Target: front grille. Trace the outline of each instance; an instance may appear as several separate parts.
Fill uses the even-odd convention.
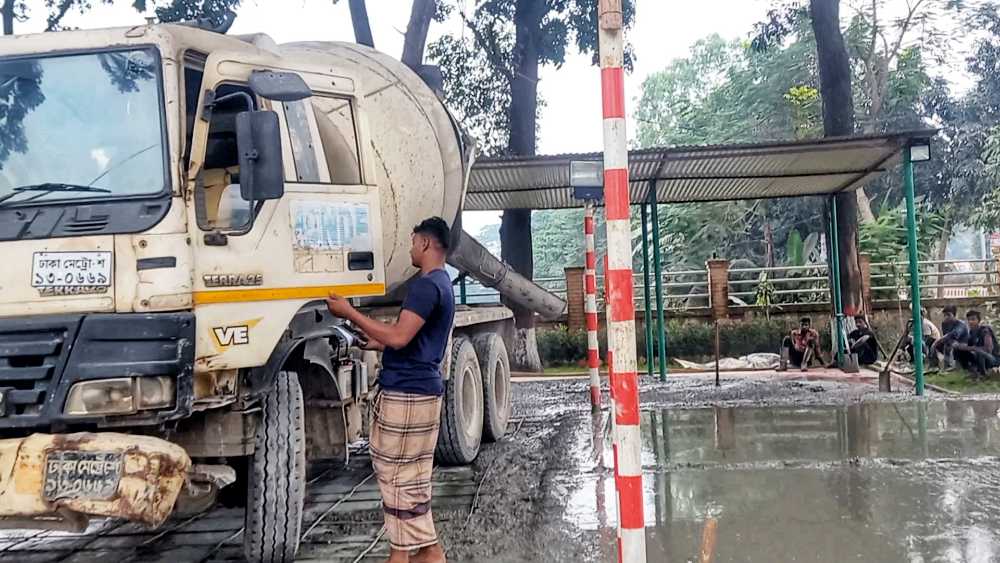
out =
[[[57,375],[61,357],[64,357],[69,327],[25,328],[21,330],[0,330],[0,389],[3,389],[7,416],[39,415],[54,381]]]

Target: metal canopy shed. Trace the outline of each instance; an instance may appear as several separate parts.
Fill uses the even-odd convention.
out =
[[[834,194],[859,188],[899,163],[903,149],[912,139],[932,137],[937,130],[918,130],[879,135],[835,138],[776,143],[642,149],[629,151],[630,198],[632,202],[648,201],[651,184],[655,181],[656,201],[660,203],[737,200]],[[465,211],[516,209],[545,209],[578,208],[582,203],[573,197],[569,168],[570,161],[602,161],[602,154],[596,152],[545,156],[488,158],[477,161],[472,168],[464,207]]]
[[[653,255],[657,309],[659,373],[662,381],[666,374],[661,263],[659,244],[648,245],[647,225],[652,224],[652,241],[658,241],[657,204],[814,196],[828,196],[834,217],[836,213],[836,194],[856,190],[902,162],[906,201],[914,341],[922,341],[922,322],[916,248],[916,228],[912,162],[930,159],[930,138],[938,134],[936,128],[883,134],[755,144],[656,148],[629,151],[628,160],[630,202],[641,206],[647,350],[650,376],[653,371],[649,273],[650,247]],[[466,211],[517,209],[564,209],[581,207],[584,203],[575,197],[571,179],[571,163],[581,161],[602,162],[603,154],[597,152],[543,156],[486,158],[475,163],[471,169],[464,207]],[[837,221],[830,221],[828,234],[832,242],[831,267],[837,330],[837,353],[842,366],[845,351],[844,314],[841,297]],[[923,359],[920,350],[914,350],[916,393],[923,394]],[[596,202],[587,202],[587,210]]]

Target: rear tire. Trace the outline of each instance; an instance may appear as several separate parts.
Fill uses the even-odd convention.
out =
[[[471,463],[477,457],[482,440],[483,422],[483,389],[481,372],[475,348],[468,338],[461,336],[455,336],[452,343],[452,355],[450,365],[450,376],[446,382],[441,414],[441,421],[436,452],[437,462],[447,465],[462,465]]]
[[[486,333],[476,337],[474,342],[480,363],[484,394],[484,415],[483,440],[487,442],[499,441],[505,435],[511,411],[510,395],[511,391],[510,370],[508,354],[503,340],[496,333]]]
[[[298,549],[301,528],[305,483],[305,442],[303,397],[297,374],[283,371],[277,374],[274,387],[261,402],[262,413],[255,440],[255,452],[250,463],[244,538],[244,554],[250,562],[274,563],[292,562]]]

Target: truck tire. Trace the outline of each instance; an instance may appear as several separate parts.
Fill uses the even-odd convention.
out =
[[[266,395],[261,404],[261,419],[256,433],[254,454],[250,463],[244,538],[244,552],[248,561],[266,563],[293,562],[299,544],[306,479],[304,410],[303,397],[297,374],[283,370],[277,374],[274,388]]]
[[[510,387],[511,386],[509,360],[505,344],[498,334],[487,333],[477,336],[474,340],[475,347],[480,363],[484,395],[484,416],[483,437],[484,441],[493,442],[500,440],[506,432],[511,410]]]
[[[458,336],[453,339],[450,369],[450,376],[446,382],[441,413],[441,420],[436,451],[437,462],[446,465],[462,465],[471,463],[477,457],[482,439],[483,421],[483,388],[480,367],[474,346],[467,337]]]

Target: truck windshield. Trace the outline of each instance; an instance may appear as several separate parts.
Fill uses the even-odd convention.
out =
[[[0,197],[4,206],[79,198],[101,198],[158,193],[165,189],[164,135],[160,88],[160,70],[156,50],[145,48],[107,52],[0,59]]]

